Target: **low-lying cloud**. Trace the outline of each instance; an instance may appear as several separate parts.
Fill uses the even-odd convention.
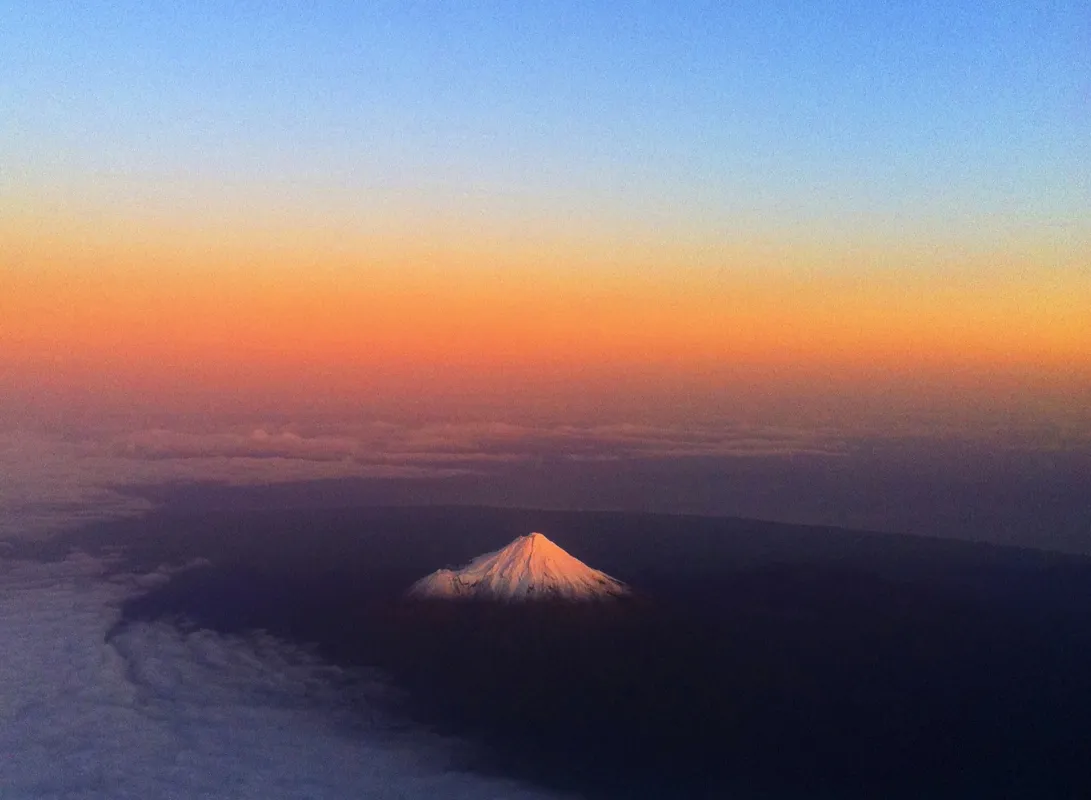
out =
[[[365,798],[410,800],[440,798],[543,798],[547,795],[519,785],[451,770],[445,743],[427,734],[389,728],[380,714],[365,715],[369,684],[352,691],[352,714],[347,713],[344,674],[266,636],[229,637],[202,630],[186,633],[162,624],[132,624],[109,634],[117,619],[116,605],[138,581],[105,581],[101,563],[77,555],[54,565],[0,561],[0,703],[4,721],[0,728],[0,781],[5,799],[78,798],[85,800],[156,800],[160,798],[220,798],[274,800],[281,798]]]
[[[829,434],[769,427],[709,426],[655,426],[626,424],[587,426],[529,426],[498,423],[467,423],[411,426],[380,424],[338,428],[330,432],[298,430],[291,427],[270,430],[264,427],[230,431],[188,432],[158,428],[124,434],[108,441],[110,452],[119,456],[151,459],[234,458],[261,459],[289,459],[308,462],[350,462],[358,465],[435,464],[511,461],[542,457],[634,457],[643,458],[721,455],[759,455],[805,453],[830,453],[838,451],[840,443]]]
[[[540,426],[488,423],[403,425],[382,422],[363,424],[258,424],[215,427],[153,427],[137,430],[92,429],[62,435],[26,429],[0,431],[0,538],[35,536],[73,523],[136,513],[148,509],[148,501],[117,490],[124,487],[206,481],[243,485],[341,478],[435,479],[492,474],[519,464],[727,457],[752,457],[809,454],[835,455],[844,451],[843,440],[829,432],[753,426],[547,425]]]
[[[1068,430],[990,429],[955,431],[908,420],[897,430],[864,432],[812,424],[806,427],[732,422],[653,424],[515,424],[501,421],[416,424],[386,422],[166,420],[138,428],[103,423],[65,430],[0,423],[0,539],[35,538],[91,520],[136,514],[151,509],[150,497],[174,496],[154,488],[199,483],[238,487],[297,484],[283,497],[274,489],[272,501],[359,504],[470,504],[575,509],[602,509],[743,516],[787,522],[961,537],[1087,552],[1090,545],[1085,484],[1091,439]]]

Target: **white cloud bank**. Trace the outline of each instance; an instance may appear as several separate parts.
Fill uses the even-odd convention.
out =
[[[234,638],[203,631],[185,634],[162,624],[135,624],[107,641],[107,633],[116,620],[115,605],[131,587],[102,580],[101,565],[82,556],[58,564],[0,563],[0,795],[6,800],[105,800],[214,799],[408,800],[442,798],[529,800],[547,795],[512,783],[445,769],[442,744],[430,737],[385,729],[379,716],[368,723],[355,707],[351,716],[342,708],[343,696],[330,685],[336,672],[266,637]]]

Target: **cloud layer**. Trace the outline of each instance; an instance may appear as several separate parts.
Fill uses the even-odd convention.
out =
[[[742,516],[786,522],[910,532],[1091,552],[1085,482],[1091,451],[1091,436],[1081,429],[998,424],[954,430],[929,420],[906,418],[899,427],[868,431],[811,424],[807,427],[722,421],[663,424],[515,424],[504,421],[431,423],[356,422],[342,418],[290,421],[171,418],[134,428],[104,421],[64,429],[0,421],[0,539],[37,538],[86,521],[134,514],[150,509],[149,497],[174,496],[173,487],[196,483],[249,487],[293,483],[301,495],[277,488],[264,501],[327,504],[468,504],[577,509],[605,509]]]
[[[449,770],[443,743],[427,735],[391,730],[377,713],[369,721],[359,713],[370,689],[355,691],[351,726],[339,673],[268,637],[229,638],[201,630],[186,634],[161,624],[136,624],[113,636],[106,635],[116,620],[114,605],[133,585],[103,580],[101,565],[85,557],[72,557],[58,564],[0,563],[0,701],[4,722],[0,727],[0,784],[10,800],[57,798],[155,800],[159,798],[362,798],[530,798],[547,796],[513,784]]]
[[[84,520],[135,513],[147,508],[147,502],[116,491],[125,486],[203,481],[242,485],[331,478],[439,479],[471,475],[485,476],[521,464],[724,457],[782,456],[804,454],[834,455],[844,451],[844,442],[831,432],[734,425],[706,426],[660,426],[625,424],[588,426],[481,423],[408,425],[372,423],[315,425],[292,424],[223,426],[211,429],[154,427],[127,431],[94,429],[64,436],[21,429],[0,432],[0,537],[33,536]]]

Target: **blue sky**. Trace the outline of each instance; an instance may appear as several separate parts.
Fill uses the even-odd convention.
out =
[[[663,206],[714,224],[732,216],[772,218],[790,226],[892,218],[944,225],[953,217],[973,226],[989,216],[1029,224],[1075,225],[1091,211],[1091,20],[1084,3],[478,3],[306,3],[4,4],[0,29],[0,151],[22,187],[112,180],[153,185],[167,197],[175,182],[318,193],[428,195],[435,203],[480,203],[485,211],[515,204],[543,214],[570,203],[640,215]]]

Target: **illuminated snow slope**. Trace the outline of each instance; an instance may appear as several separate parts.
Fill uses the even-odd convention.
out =
[[[410,596],[421,598],[454,599],[481,599],[507,601],[521,601],[541,599],[588,600],[629,595],[629,589],[622,583],[602,572],[591,568],[569,554],[539,532],[517,538],[504,548],[478,557],[459,570],[441,569],[414,583],[409,590]]]

